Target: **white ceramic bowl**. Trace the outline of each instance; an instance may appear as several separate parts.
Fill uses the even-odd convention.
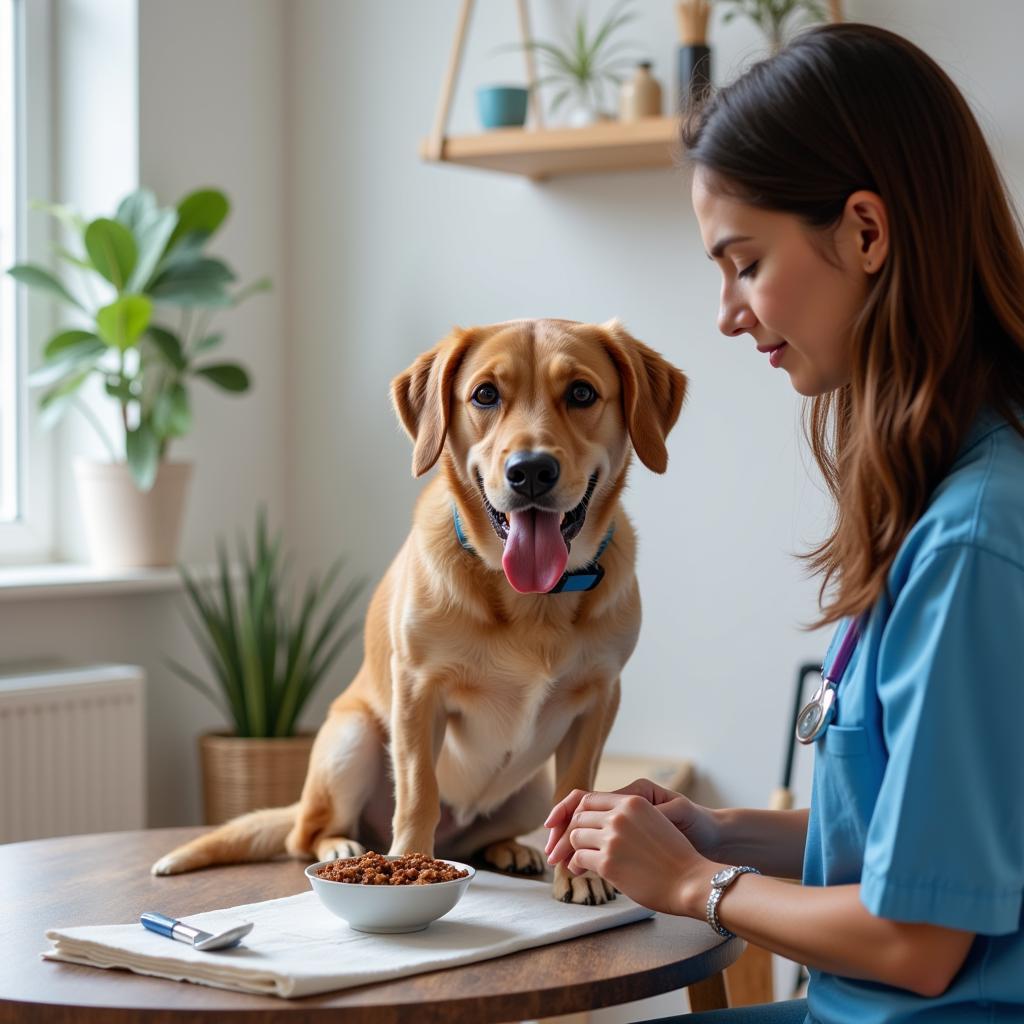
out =
[[[460,900],[476,873],[473,867],[453,861],[444,862],[469,873],[456,880],[418,885],[370,885],[334,881],[318,877],[316,872],[331,860],[309,865],[304,871],[314,891],[327,909],[358,931],[378,933],[399,933],[423,930],[432,922],[447,914]]]

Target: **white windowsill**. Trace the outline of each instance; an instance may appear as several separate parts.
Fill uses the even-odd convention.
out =
[[[178,570],[172,567],[113,570],[103,570],[86,563],[53,563],[37,565],[0,567],[0,601],[42,598],[61,598],[166,592],[180,589],[184,586]],[[191,576],[204,583],[217,578],[218,571],[216,565],[190,568]]]

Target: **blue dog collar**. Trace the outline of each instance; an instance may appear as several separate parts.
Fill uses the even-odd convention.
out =
[[[610,526],[598,550],[590,563],[575,570],[565,572],[548,594],[585,592],[595,589],[604,577],[606,570],[598,563],[611,541],[615,531],[614,521]],[[476,554],[465,533],[457,507],[453,501],[452,508],[454,529],[460,545],[471,554]]]

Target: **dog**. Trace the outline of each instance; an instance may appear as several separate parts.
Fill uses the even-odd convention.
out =
[[[637,641],[642,612],[635,573],[635,534],[619,502],[633,454],[657,474],[667,469],[666,437],[680,415],[687,377],[614,320],[602,325],[539,318],[453,331],[391,383],[392,402],[413,443],[413,475],[419,478],[440,461],[440,471],[417,499],[411,531],[371,599],[365,625],[365,660],[351,684],[334,700],[314,742],[299,803],[245,814],[169,853],[152,866],[154,875],[174,874],[216,864],[263,860],[282,854],[320,861],[360,855],[366,847],[466,859],[475,856],[496,869],[528,874],[544,872],[544,855],[515,838],[540,826],[552,804],[574,789],[589,790],[619,703],[620,673]],[[591,872],[574,877],[560,864],[554,872],[553,896],[568,903],[599,904],[615,897],[613,888]],[[554,785],[547,765],[554,754]]]

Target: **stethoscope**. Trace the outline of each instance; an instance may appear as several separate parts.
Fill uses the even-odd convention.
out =
[[[848,626],[837,653],[829,669],[822,672],[822,681],[810,700],[801,710],[797,718],[796,729],[796,739],[803,744],[811,744],[821,737],[830,725],[836,713],[836,691],[852,656],[860,635],[860,623],[858,618],[854,618]]]

